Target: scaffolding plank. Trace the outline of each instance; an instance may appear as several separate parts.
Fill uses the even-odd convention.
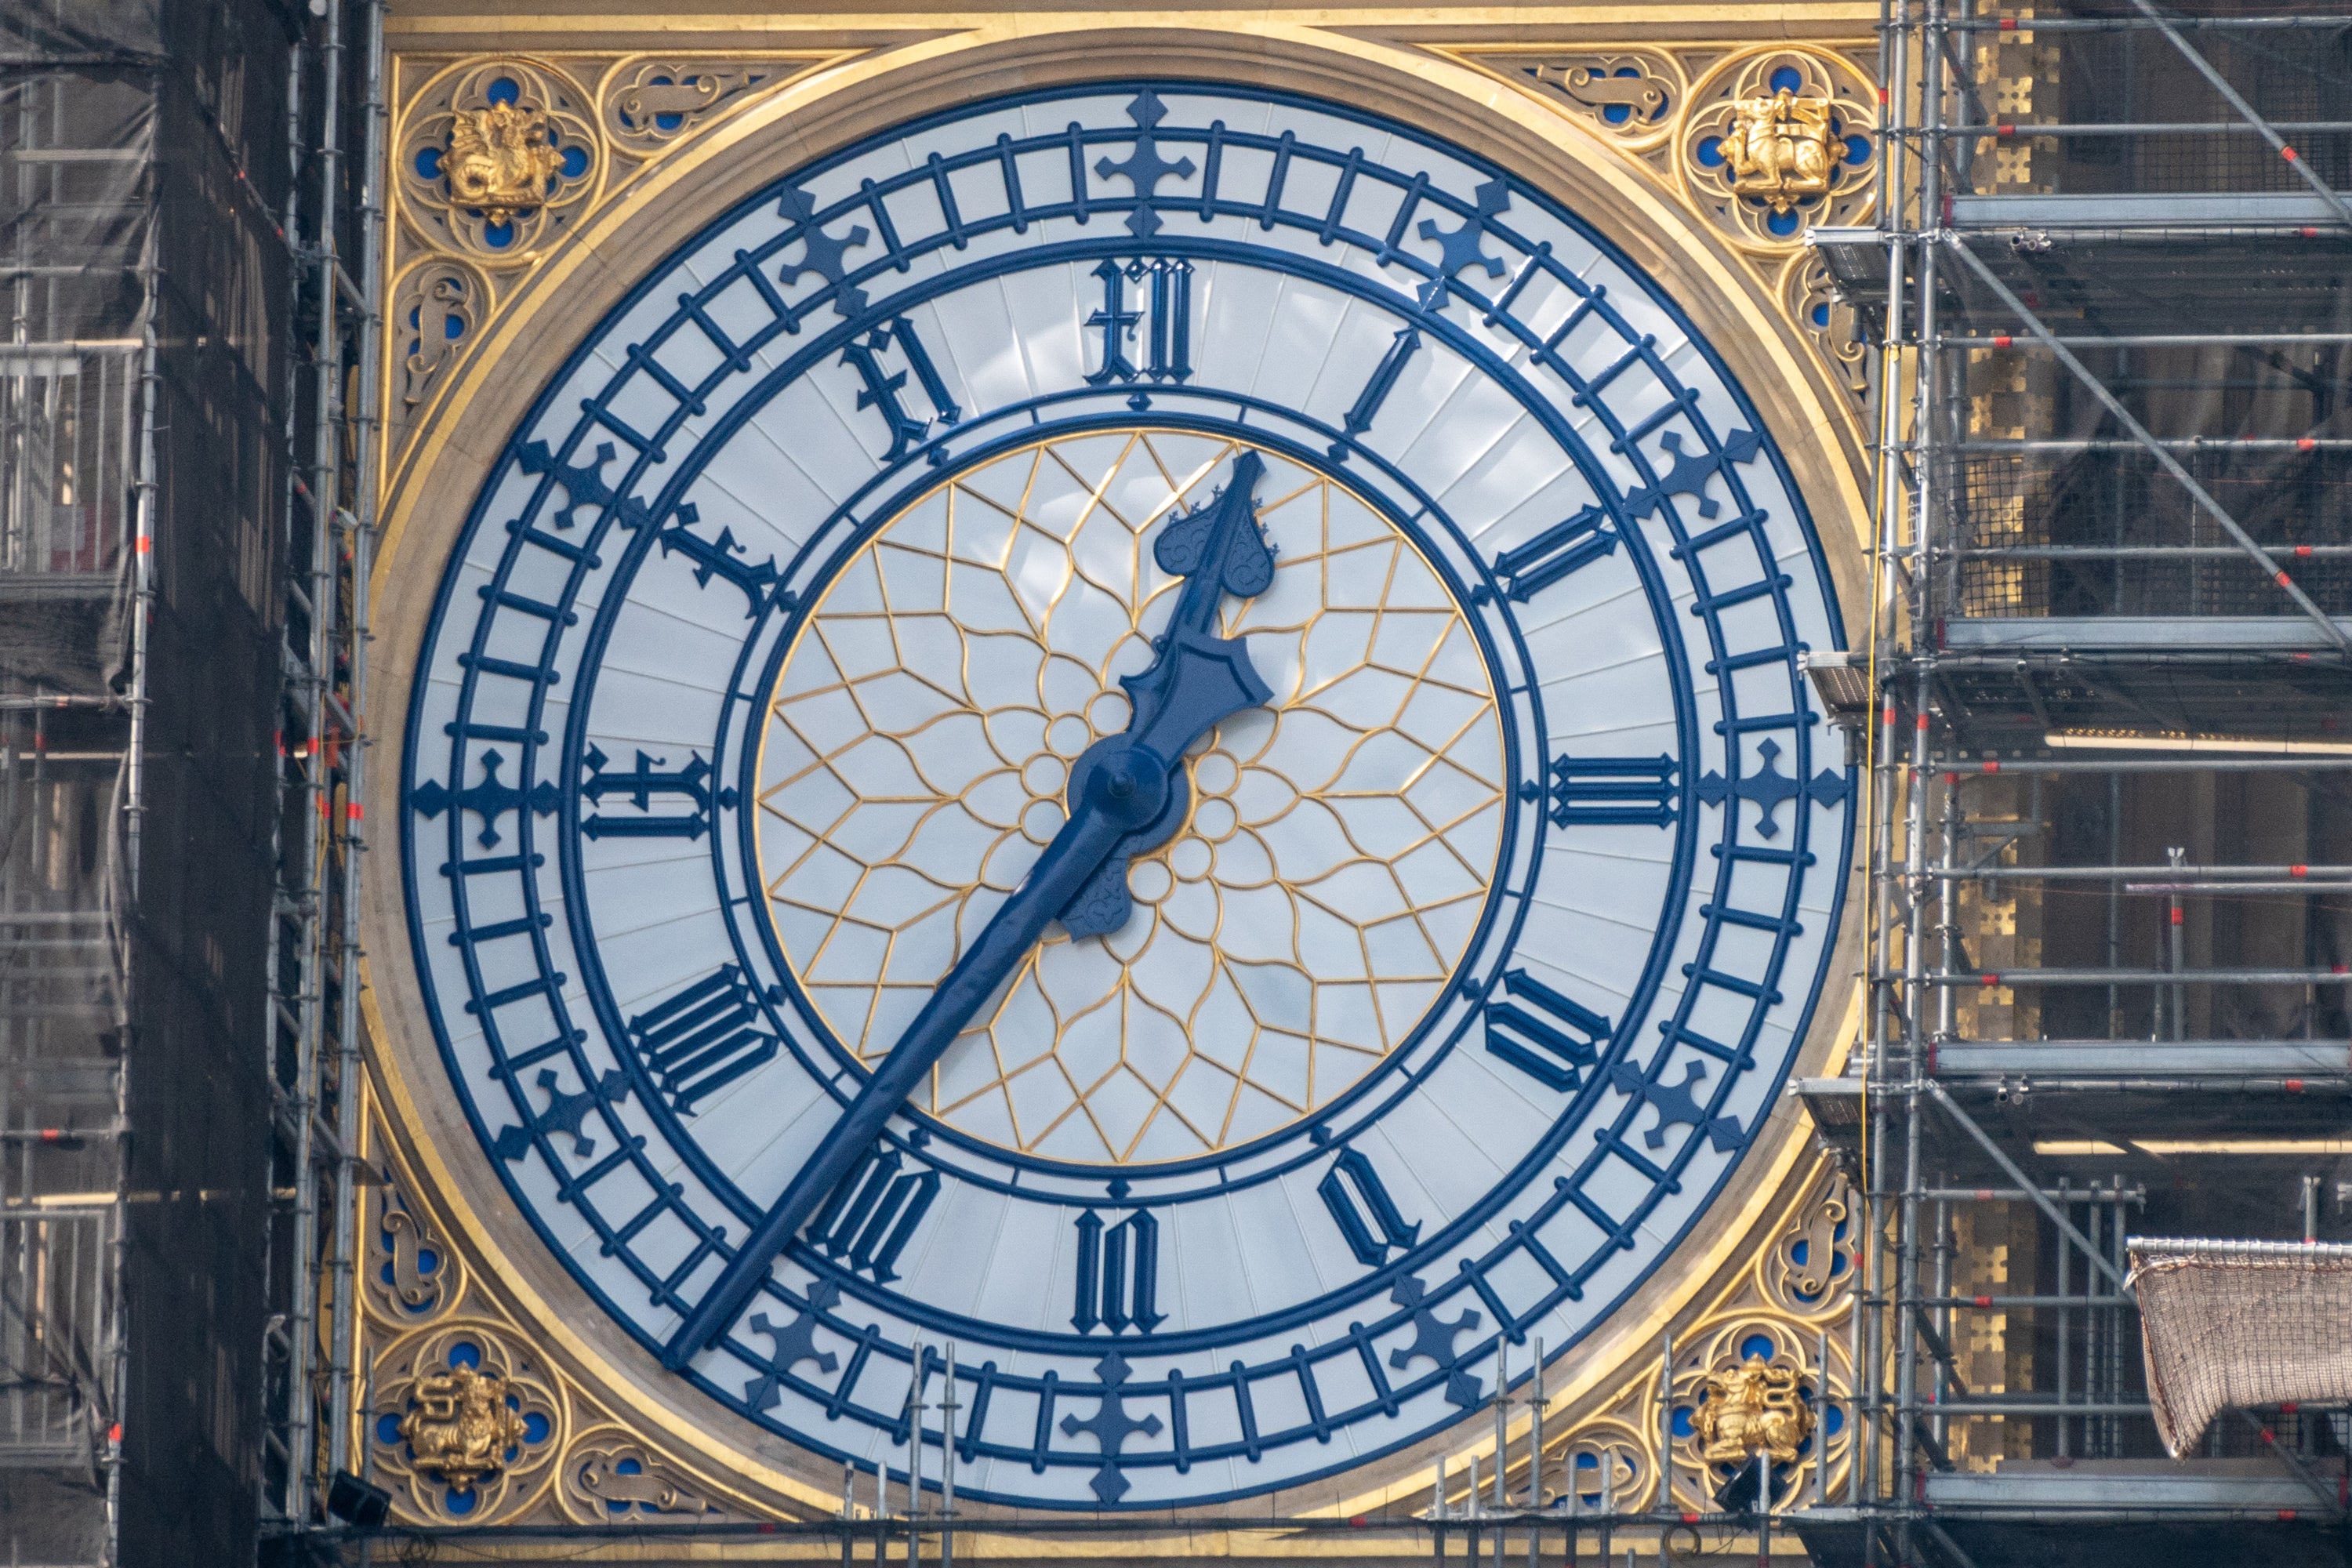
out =
[[[2352,1068],[2352,1049],[2345,1040],[2281,1041],[2209,1040],[2205,1041],[2044,1041],[1945,1044],[1937,1052],[1937,1068],[1941,1077],[2021,1074],[2242,1078],[2342,1075]]]

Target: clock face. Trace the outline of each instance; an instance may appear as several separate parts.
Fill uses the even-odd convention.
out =
[[[405,738],[402,847],[414,952],[447,1073],[515,1206],[598,1308],[657,1353],[731,1268],[757,1285],[677,1373],[715,1403],[812,1451],[905,1474],[909,1382],[938,1402],[953,1342],[959,1489],[1005,1503],[1129,1509],[1235,1498],[1360,1466],[1480,1408],[1499,1337],[1567,1354],[1673,1252],[1738,1163],[1801,1042],[1835,932],[1853,794],[1797,672],[1797,653],[1841,641],[1819,543],[1761,419],[1684,313],[1575,216],[1496,169],[1394,123],[1257,90],[1168,83],[1055,90],[942,114],[793,173],[658,264],[522,418],[446,566]],[[1192,603],[1264,689],[1215,713],[1166,765],[1165,832],[1134,848],[1109,906],[1076,901],[1004,962],[870,1139],[839,1131],[946,978],[1093,808],[1097,760],[1141,725]],[[1200,599],[1181,542],[1227,514],[1255,522],[1273,565]],[[772,1258],[749,1238],[821,1150],[848,1163]]]

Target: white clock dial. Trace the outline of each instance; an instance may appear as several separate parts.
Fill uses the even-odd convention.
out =
[[[1853,792],[1807,699],[1796,656],[1840,638],[1825,564],[1764,419],[1676,305],[1568,211],[1468,154],[1353,111],[1237,88],[1162,84],[1054,90],[943,114],[796,171],[658,264],[522,419],[448,564],[404,739],[404,862],[417,975],[450,1079],[520,1215],[600,1310],[715,1404],[812,1451],[904,1473],[899,1415],[920,1342],[955,1342],[966,1487],[1001,1502],[1094,1508],[1202,1502],[1301,1483],[1408,1446],[1482,1405],[1497,1334],[1568,1353],[1668,1258],[1730,1176],[1803,1039],[1835,931]],[[1138,732],[1193,603],[1264,686],[1138,777],[1172,793],[1166,835],[1125,858],[1123,904],[1060,903],[929,1058],[905,1054],[967,963],[1099,813],[1087,771]],[[1265,580],[1227,575],[1162,542],[1232,514],[1275,552]]]

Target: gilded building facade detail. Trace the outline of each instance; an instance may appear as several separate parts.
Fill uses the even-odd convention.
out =
[[[1875,199],[1878,160],[1874,89],[1853,60],[1827,51],[1782,47],[1735,53],[1696,79],[1675,140],[1675,164],[1691,199],[1737,246],[1763,257],[1785,257],[1811,226],[1866,223]]]
[[[1665,1507],[1699,1513],[1718,1508],[1715,1493],[1760,1450],[1769,1453],[1776,1507],[1802,1506],[1819,1485],[1832,1497],[1843,1496],[1853,1458],[1852,1332],[1862,1233],[1854,1193],[1843,1174],[1824,1158],[1789,1190],[1795,1194],[1764,1233],[1779,1239],[1758,1251],[1673,1331],[1670,1342],[1632,1361],[1622,1380],[1599,1398],[1548,1415],[1547,1489],[1558,1494],[1573,1487],[1580,1512]],[[1525,1436],[1514,1434],[1512,1488],[1525,1486]],[[1456,1510],[1468,1505],[1467,1476],[1456,1472],[1446,1500]],[[1658,1496],[1669,1453],[1674,1474],[1670,1500]]]
[[[1857,40],[1850,44],[1748,46],[1605,47],[1574,50],[1469,47],[1446,51],[1504,78],[1591,131],[1723,236],[1814,353],[1852,408],[1858,409],[1868,392],[1865,346],[1857,339],[1852,312],[1835,297],[1826,269],[1804,246],[1805,233],[1814,226],[1864,225],[1873,221],[1879,183],[1876,94],[1871,72],[1876,45]]]
[[[1775,1466],[1796,1465],[1816,1423],[1796,1365],[1768,1361],[1761,1353],[1749,1353],[1738,1366],[1709,1372],[1701,1384],[1701,1401],[1692,1414],[1692,1423],[1702,1446],[1702,1457],[1710,1464],[1745,1465],[1760,1452]]]
[[[641,53],[397,57],[392,165],[385,452],[386,468],[398,464],[437,387],[476,345],[515,286],[542,264],[572,231],[635,184],[649,167],[741,107],[842,55],[837,51],[762,51],[715,58]]]
[[[597,214],[627,196],[666,159],[756,103],[857,50],[404,56],[394,58],[383,476],[395,489],[422,434],[462,413],[436,405],[523,281]],[[648,1523],[681,1518],[775,1517],[779,1504],[712,1473],[712,1455],[690,1441],[647,1428],[535,1334],[417,1173],[387,1122],[372,1122],[371,1158],[389,1177],[369,1195],[363,1318],[352,1327],[367,1395],[356,1435],[377,1477],[393,1489],[395,1523]],[[1657,193],[1701,218],[1855,411],[1867,392],[1866,351],[1802,236],[1811,226],[1870,223],[1878,189],[1875,95],[1864,64],[1874,43],[1449,47],[1436,51],[1504,79],[1582,128]],[[1862,1228],[1851,1190],[1827,1162],[1800,1163],[1778,1205],[1747,1239],[1748,1253],[1676,1319],[1670,1357],[1631,1355],[1617,1381],[1548,1417],[1549,1485],[1576,1491],[1581,1507],[1713,1509],[1732,1447],[1769,1452],[1777,1500],[1801,1500],[1820,1480],[1837,1493],[1853,1462],[1850,1328]],[[1673,1492],[1658,1496],[1670,1452]],[[1524,1471],[1524,1435],[1511,1455]]]
[[[1680,67],[1672,54],[1654,50],[1628,50],[1534,61],[1522,68],[1527,78],[1549,91],[1546,95],[1625,147],[1654,145],[1671,134],[1673,118],[1681,109],[1688,89]]]
[[[399,1483],[399,1500],[423,1522],[452,1523],[520,1515],[545,1490],[568,1426],[562,1392],[535,1357],[502,1323],[460,1316],[388,1340],[374,1357],[373,1394],[363,1417],[377,1474]]]
[[[394,142],[394,173],[406,222],[431,248],[460,254],[488,268],[527,266],[560,238],[603,184],[604,165],[586,93],[565,72],[523,58],[491,58],[455,67],[432,79],[407,110]]]
[[[690,1463],[650,1442],[569,1374],[446,1225],[427,1210],[424,1187],[372,1110],[365,1159],[384,1178],[370,1186],[362,1214],[368,1246],[362,1313],[352,1328],[364,1394],[354,1436],[371,1476],[392,1492],[392,1522],[416,1526],[549,1523],[656,1524],[666,1520],[737,1517],[721,1489],[698,1476]]]

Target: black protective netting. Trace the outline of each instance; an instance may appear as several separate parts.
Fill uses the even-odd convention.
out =
[[[165,0],[12,0],[0,6],[0,53],[15,56],[43,56],[50,58],[103,57],[120,53],[159,54],[165,48]]]
[[[259,1444],[269,1096],[260,1049],[273,868],[269,855],[284,516],[289,256],[276,227],[287,194],[285,74],[295,10],[274,0],[0,0],[0,1563],[250,1562]],[[119,1420],[123,1458],[112,1500],[104,1459]],[[148,628],[144,671],[131,661],[135,610]],[[150,497],[152,552],[135,550],[142,494]],[[125,1380],[116,1387],[112,1337],[128,1343]],[[147,602],[134,600],[134,574],[149,567]]]
[[[2056,454],[1963,454],[1948,468],[1949,539],[1962,552],[2043,547],[2093,551],[2191,547],[2221,553],[2182,558],[2113,555],[2059,559],[1964,554],[1958,565],[1954,613],[1966,616],[2289,616],[2302,613],[2189,492],[2143,448]],[[2352,616],[2352,556],[2319,553],[2332,547],[2352,547],[2352,452],[2316,450],[2306,453],[2185,453],[2180,459],[2199,484],[2256,540],[2289,567],[2296,583],[2329,613]]]

